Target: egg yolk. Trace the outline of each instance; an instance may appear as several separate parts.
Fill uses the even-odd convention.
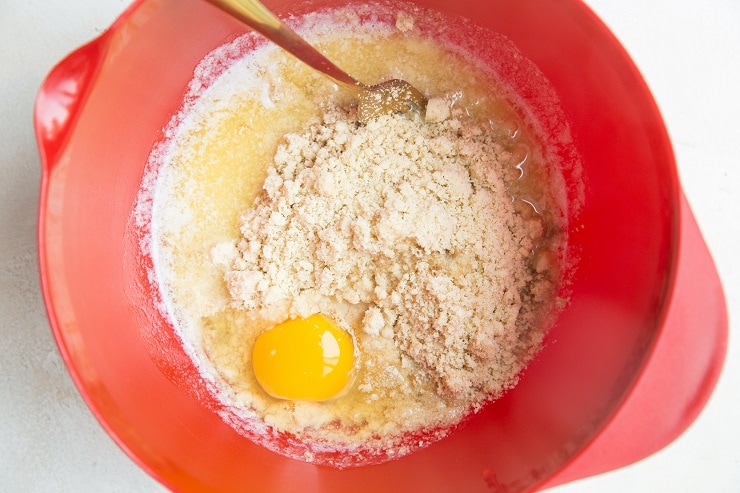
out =
[[[349,333],[340,327],[331,319],[321,314],[316,314],[306,318],[298,318],[286,321],[260,333],[255,341],[252,352],[252,364],[255,375],[261,387],[270,395],[276,398],[293,400],[322,401],[338,396],[350,382],[355,359],[353,342]]]

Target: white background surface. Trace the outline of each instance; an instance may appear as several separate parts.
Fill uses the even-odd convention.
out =
[[[67,53],[102,32],[128,4],[128,0],[0,0],[0,285],[0,492],[160,492],[164,489],[139,469],[103,432],[75,390],[53,343],[40,294],[37,270],[35,230],[40,169],[32,127],[32,110],[36,91],[49,69]],[[614,31],[642,71],[662,111],[675,148],[683,186],[720,271],[728,301],[731,325],[740,311],[740,206],[740,3],[735,0],[676,1],[672,0],[590,0],[586,1]],[[704,412],[688,431],[663,451],[630,467],[557,488],[552,493],[596,492],[740,492],[740,345],[731,332],[727,361],[717,388]]]

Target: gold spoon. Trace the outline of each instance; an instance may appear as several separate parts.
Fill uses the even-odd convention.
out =
[[[392,79],[373,86],[365,85],[343,71],[285,24],[258,0],[206,0],[210,3],[243,22],[314,69],[322,73],[338,85],[352,92],[358,100],[358,120],[364,123],[375,117],[383,114],[398,113],[410,114],[423,111],[427,101],[423,94],[407,82],[399,79]]]

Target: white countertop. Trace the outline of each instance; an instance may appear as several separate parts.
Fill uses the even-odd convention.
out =
[[[51,336],[39,289],[35,232],[40,169],[32,127],[32,111],[36,91],[48,70],[67,53],[102,32],[128,4],[128,0],[5,0],[0,3],[0,168],[0,371],[0,492],[157,492],[165,490],[142,471],[105,434],[82,401],[64,367]],[[643,73],[661,109],[673,141],[683,186],[723,280],[732,323],[740,308],[740,189],[740,4],[734,0],[707,0],[699,3],[686,0],[586,0],[622,42]],[[689,430],[667,448],[633,466],[552,489],[557,493],[590,492],[740,492],[740,343],[731,333],[727,359],[720,381],[706,408]]]

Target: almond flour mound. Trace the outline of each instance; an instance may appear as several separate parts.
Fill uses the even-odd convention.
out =
[[[224,248],[230,264],[225,276],[233,308],[267,314],[284,312],[288,316],[306,316],[338,306],[349,306],[361,312],[356,330],[364,339],[391,338],[394,347],[433,383],[437,393],[447,399],[462,400],[474,406],[499,395],[515,378],[541,339],[543,333],[533,326],[538,306],[550,296],[553,288],[545,261],[531,262],[533,252],[544,235],[540,217],[518,213],[504,184],[505,166],[512,157],[496,142],[490,126],[467,120],[444,99],[433,99],[427,120],[386,114],[361,126],[350,111],[331,107],[304,132],[288,134],[278,149],[256,204],[241,217],[241,235],[234,249]]]

